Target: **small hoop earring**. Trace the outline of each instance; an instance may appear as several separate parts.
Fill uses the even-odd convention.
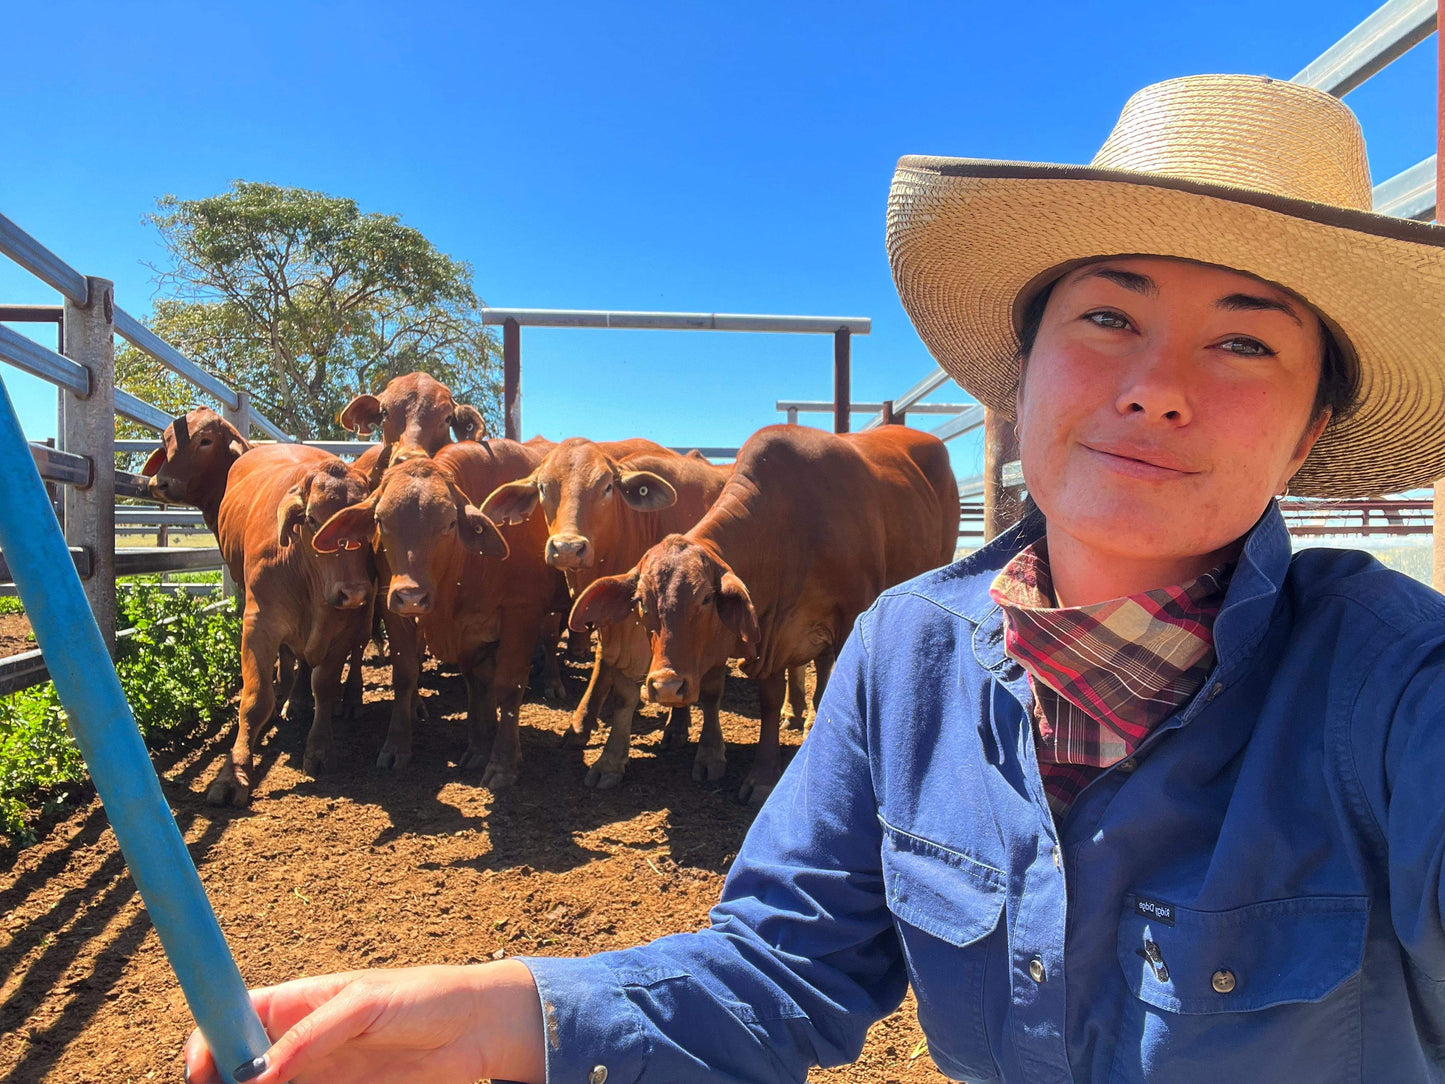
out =
[[[1283,499],[1289,497],[1290,493],[1290,488],[1288,482],[1283,490],[1280,494],[1276,494],[1278,499]]]

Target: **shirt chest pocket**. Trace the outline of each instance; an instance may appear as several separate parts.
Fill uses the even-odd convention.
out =
[[[1191,910],[1137,895],[1126,896],[1118,934],[1118,956],[1128,991],[1115,1062],[1115,1081],[1139,1080],[1168,1066],[1198,1066],[1201,1080],[1248,1078],[1265,1065],[1289,1066],[1291,1077],[1315,1081],[1358,1080],[1361,1048],[1359,989],[1368,920],[1368,901],[1362,897],[1315,896],[1271,901],[1219,912]]]
[[[929,1040],[930,1055],[941,1070],[955,1078],[984,1081],[998,1077],[998,1069],[991,1052],[987,966],[1005,904],[1004,875],[1000,869],[948,847],[896,828],[880,818],[882,829],[882,868],[886,901],[895,923],[918,1004],[918,1019]],[[1002,994],[991,999],[994,1004],[1007,1005],[1007,966],[998,968],[1004,987]]]

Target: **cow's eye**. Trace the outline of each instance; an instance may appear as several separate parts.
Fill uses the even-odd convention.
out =
[[[453,519],[447,525],[447,530],[455,530],[457,527],[457,520]]]
[[[199,443],[199,447],[207,447],[211,446],[212,442],[211,438],[203,438]]]
[[[701,598],[700,601],[700,605],[705,607],[711,605],[713,601],[713,596],[709,595]]]
[[[306,525],[314,529],[317,525],[315,517],[308,513],[304,516],[304,521]]]
[[[541,482],[537,482],[537,488],[539,497],[545,497],[545,483]]]
[[[604,492],[604,496],[610,496],[613,489],[613,485],[609,482],[605,487]]]
[[[635,597],[634,602],[637,610],[640,616],[646,616],[647,612],[646,604],[644,599],[640,597]]]

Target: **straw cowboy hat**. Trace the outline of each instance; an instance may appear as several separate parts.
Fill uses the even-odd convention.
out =
[[[1259,76],[1194,76],[1148,86],[1129,100],[1113,132],[1088,167],[917,156],[901,158],[893,181],[887,220],[887,245],[897,290],[917,330],[940,365],[982,403],[1012,418],[1018,363],[1018,321],[1031,296],[1082,260],[1117,255],[1168,255],[1244,271],[1296,293],[1323,316],[1340,345],[1360,362],[1359,409],[1328,428],[1290,486],[1295,495],[1337,497],[1378,495],[1431,484],[1445,474],[1445,228],[1372,213],[1372,191],[1363,137],[1353,113],[1340,100],[1316,90]]]

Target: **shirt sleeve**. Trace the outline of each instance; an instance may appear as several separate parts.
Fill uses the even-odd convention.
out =
[[[647,946],[577,959],[525,958],[539,989],[545,1023],[548,1084],[655,1082],[697,1079],[724,1081],[804,1081],[810,1066],[841,1064],[857,1059],[869,1026],[901,1004],[907,978],[882,883],[881,842],[866,736],[868,654],[862,633],[871,613],[863,616],[839,655],[811,731],[753,824],[729,873],[709,929],[663,938]]]
[[[1400,687],[1402,675],[1409,675],[1395,705],[1384,750],[1382,826],[1386,835],[1391,916],[1395,930],[1418,976],[1437,984],[1445,984],[1445,650],[1436,627],[1430,636],[1407,639],[1385,657],[1395,686]],[[1391,697],[1373,698],[1367,685],[1362,700],[1391,703]]]

